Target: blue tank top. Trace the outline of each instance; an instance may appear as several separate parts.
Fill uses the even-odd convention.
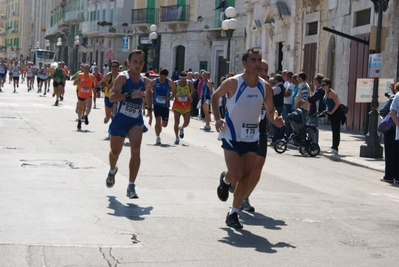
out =
[[[334,109],[335,105],[335,102],[330,98],[327,97],[323,98],[323,101],[326,105],[329,112],[330,112]]]
[[[207,83],[205,80],[202,86],[202,95],[206,96],[210,96],[210,91],[207,85]]]
[[[169,84],[167,79],[164,83],[160,83],[159,78],[157,78],[155,84],[153,92],[153,101],[154,105],[165,107],[170,107],[170,101],[166,101],[165,98],[166,96],[170,96],[170,89]]]
[[[131,98],[117,103],[117,107],[113,119],[123,120],[124,124],[134,123],[138,121],[143,121],[142,110],[142,106],[143,102],[142,98]],[[122,71],[126,77],[126,84],[122,87],[121,94],[125,94],[129,92],[133,92],[138,90],[145,91],[144,77],[141,77],[139,83],[135,83],[131,80],[129,75],[127,71]]]

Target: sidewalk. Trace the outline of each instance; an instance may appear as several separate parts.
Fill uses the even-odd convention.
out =
[[[363,167],[377,171],[384,172],[385,168],[385,163],[384,158],[368,158],[360,157],[360,148],[365,142],[365,135],[357,132],[346,131],[341,129],[341,139],[339,147],[339,155],[333,155],[325,153],[324,152],[331,148],[332,142],[332,134],[330,125],[320,124],[319,127],[319,145],[321,149],[320,155],[328,157],[332,160],[339,161],[354,165]]]

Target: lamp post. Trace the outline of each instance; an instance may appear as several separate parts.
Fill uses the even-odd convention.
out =
[[[228,38],[227,52],[226,63],[226,74],[230,72],[230,53],[231,39],[234,31],[237,27],[238,25],[238,21],[234,18],[236,15],[236,9],[233,7],[229,7],[225,10],[225,14],[227,18],[227,19],[222,22],[222,29],[225,30]]]
[[[378,90],[379,78],[374,78],[373,85],[373,91],[371,105],[371,110],[369,113],[369,125],[368,134],[366,137],[365,144],[361,145],[360,150],[360,157],[375,158],[382,158],[383,154],[383,149],[380,143],[379,138],[377,133],[378,119],[378,113],[377,109],[379,105],[378,100]],[[381,53],[381,38],[382,22],[382,18],[383,12],[387,10],[389,0],[371,0],[374,4],[374,8],[376,13],[378,13],[378,22],[377,29],[376,46],[375,53]]]
[[[50,41],[48,40],[45,41],[46,50],[49,50],[50,46]]]
[[[157,26],[154,24],[153,23],[150,27],[151,34],[150,32],[149,36],[149,40],[150,39],[152,43],[151,52],[151,67],[155,68],[154,67],[153,62],[154,62],[155,54],[155,42],[158,37],[157,30]]]
[[[57,44],[56,44],[58,48],[58,61],[62,61],[61,58],[62,43],[62,39],[60,38],[57,39]]]
[[[76,47],[75,52],[76,53],[75,60],[76,61],[75,64],[75,72],[79,71],[78,70],[78,51],[80,43],[80,38],[81,37],[77,36],[76,35],[74,43]]]

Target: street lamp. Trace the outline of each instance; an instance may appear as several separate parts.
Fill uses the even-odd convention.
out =
[[[75,68],[76,66],[75,70],[78,71],[78,51],[80,43],[80,38],[81,37],[77,36],[76,35],[74,43],[76,47],[76,50],[75,54],[76,52],[75,61],[76,59]]]
[[[155,42],[158,37],[157,30],[157,26],[154,24],[153,23],[150,27],[151,34],[150,32],[149,37],[150,41],[151,39],[152,44],[151,51],[152,49],[151,56],[151,67],[155,68],[154,67],[153,64],[155,56]]]
[[[47,50],[49,50],[50,45],[50,41],[48,40],[47,39],[45,43],[46,49]]]
[[[56,44],[58,48],[58,61],[62,61],[61,58],[62,41],[62,38],[58,38],[57,40],[57,44]]]
[[[366,137],[365,144],[361,145],[360,150],[360,157],[375,158],[382,158],[383,154],[383,149],[380,143],[379,138],[377,133],[378,119],[378,113],[377,109],[379,105],[378,100],[378,90],[379,78],[374,78],[373,85],[373,91],[371,105],[371,110],[369,113],[369,125],[368,134]],[[374,8],[376,13],[378,13],[378,22],[377,29],[376,46],[375,53],[381,53],[381,38],[382,22],[382,18],[383,12],[387,10],[389,0],[371,0],[374,4]]]
[[[229,7],[225,10],[225,14],[227,18],[227,19],[222,22],[222,29],[225,30],[228,38],[227,54],[226,63],[227,70],[226,74],[229,73],[230,69],[230,53],[231,39],[234,31],[237,27],[238,25],[238,21],[234,18],[236,15],[236,9],[233,7]]]

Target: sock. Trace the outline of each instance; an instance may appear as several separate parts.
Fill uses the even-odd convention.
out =
[[[134,182],[129,182],[129,185],[134,185]]]
[[[224,183],[228,185],[229,185],[231,184],[227,182],[224,176],[223,181]]]
[[[234,212],[238,213],[238,209],[237,209],[233,207],[231,207],[229,214],[230,215],[234,213]]]
[[[116,169],[112,170],[111,171],[110,169],[109,174],[114,175],[116,173]],[[79,119],[79,121],[80,121],[80,120]]]

